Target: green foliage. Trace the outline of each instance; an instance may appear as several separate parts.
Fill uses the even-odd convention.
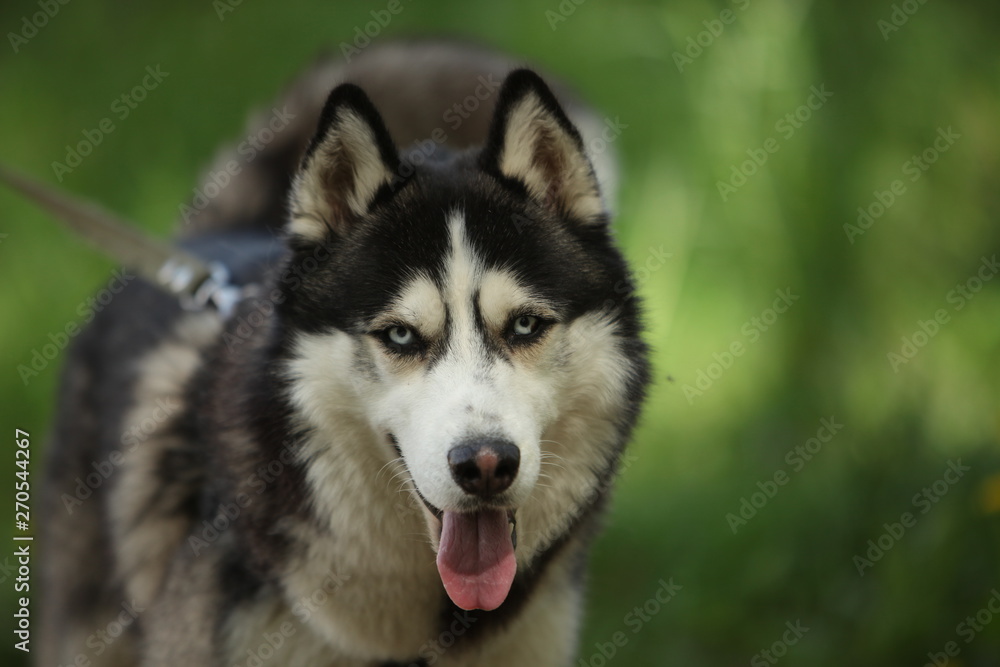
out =
[[[757,664],[796,620],[809,629],[780,660],[801,665],[922,665],[953,640],[962,651],[949,665],[993,665],[1000,652],[1000,622],[985,625],[970,638],[958,627],[1000,588],[1000,283],[985,261],[1000,253],[998,6],[984,2],[690,2],[404,2],[380,37],[459,34],[512,51],[572,81],[585,97],[627,126],[616,143],[625,171],[617,228],[645,295],[657,378],[605,531],[595,551],[579,664],[614,664],[643,666]],[[106,116],[117,126],[61,184],[165,235],[217,145],[237,136],[249,107],[261,106],[324,45],[336,51],[388,3],[242,3],[222,15],[209,0],[146,7],[116,2],[68,3],[26,42],[0,52],[0,140],[4,160],[54,183],[52,164]],[[17,426],[42,444],[52,412],[58,362],[24,384],[16,369],[79,316],[77,307],[110,278],[113,267],[7,191],[0,191],[0,309],[0,380],[8,438]],[[113,115],[112,103],[157,63],[170,75],[123,120]],[[0,6],[0,27],[18,34],[38,4],[21,0]],[[859,576],[857,563],[880,539],[891,546]],[[649,604],[664,580],[682,587],[667,604]],[[953,484],[935,484],[958,459],[970,469]],[[5,664],[21,664],[9,640],[0,650]],[[822,419],[844,425],[823,443]],[[3,479],[13,479],[13,454],[0,463]],[[908,511],[913,519],[899,538],[894,524]],[[8,576],[0,600],[13,596]]]

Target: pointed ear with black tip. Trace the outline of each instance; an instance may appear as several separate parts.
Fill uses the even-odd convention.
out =
[[[501,178],[512,180],[524,186],[528,194],[558,215],[584,222],[606,221],[606,214],[593,168],[585,153],[583,141],[579,132],[567,116],[552,92],[538,75],[526,68],[510,72],[502,85],[486,145],[480,159],[481,168]]]
[[[354,222],[367,213],[375,200],[391,186],[399,165],[398,153],[380,115],[366,94],[354,84],[342,84],[333,90],[323,108],[318,129],[305,154],[291,188],[290,202],[291,218],[289,229],[292,235],[306,240],[321,241],[330,234],[342,235]]]

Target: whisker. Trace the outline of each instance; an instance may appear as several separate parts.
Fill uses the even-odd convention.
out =
[[[401,480],[397,488],[396,492],[397,494],[404,493],[410,493],[411,489],[407,487],[407,483],[412,484],[413,482],[412,478],[408,477],[408,478]]]
[[[564,461],[567,459],[563,456],[554,452],[548,451],[540,451],[540,458],[542,462],[549,462],[553,459]]]
[[[388,480],[387,485],[392,483],[402,476],[403,476],[407,479],[411,479],[412,481],[412,476],[408,470],[404,468],[396,473]]]
[[[540,440],[539,443],[549,443],[557,445],[561,447],[564,447],[563,443],[558,442],[553,440]],[[553,452],[547,451],[543,451],[542,454],[544,456],[551,456],[560,458],[564,458],[559,455]]]
[[[403,463],[401,456],[393,459],[388,462],[380,468],[376,475],[375,480],[377,484],[379,478],[382,474],[385,469],[397,462]]]
[[[546,461],[542,460],[540,464],[540,468],[547,465],[548,466],[559,469],[563,470],[567,469],[563,465],[550,461]]]

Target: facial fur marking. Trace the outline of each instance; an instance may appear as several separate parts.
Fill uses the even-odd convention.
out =
[[[371,330],[379,330],[401,322],[415,328],[426,339],[440,338],[444,333],[446,320],[446,309],[439,290],[430,277],[422,273],[416,276],[405,286],[388,311],[379,315],[369,325]]]
[[[475,297],[483,271],[482,265],[471,246],[466,233],[466,222],[464,214],[456,209],[451,212],[447,220],[450,244],[449,253],[445,261],[445,271],[443,291],[448,310],[447,348],[450,353],[474,366],[482,366],[491,362],[488,345],[484,341]]]
[[[465,229],[466,222],[463,214],[455,209],[448,218],[450,246],[450,252],[447,262],[447,275],[445,281],[446,300],[455,310],[455,323],[459,329],[468,327],[471,323],[471,313],[468,307],[471,303],[481,269],[466,236]]]
[[[506,327],[510,319],[515,315],[528,314],[548,320],[558,321],[560,317],[553,305],[534,294],[521,283],[511,271],[492,269],[485,272],[481,280],[478,301],[478,306],[485,320],[492,329],[501,330]]]

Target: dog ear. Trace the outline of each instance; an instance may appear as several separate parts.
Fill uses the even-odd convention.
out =
[[[291,218],[289,229],[292,234],[307,240],[321,241],[329,234],[342,234],[349,229],[351,224],[367,212],[379,195],[388,190],[399,167],[398,153],[380,115],[366,94],[354,84],[342,84],[332,91],[321,113],[318,130],[307,149],[291,188],[290,202]]]
[[[483,169],[502,179],[512,180],[524,186],[529,194],[558,215],[585,222],[606,221],[606,214],[593,168],[585,153],[583,141],[579,132],[566,115],[553,93],[538,75],[526,68],[510,72],[502,85],[486,145],[480,158]]]

